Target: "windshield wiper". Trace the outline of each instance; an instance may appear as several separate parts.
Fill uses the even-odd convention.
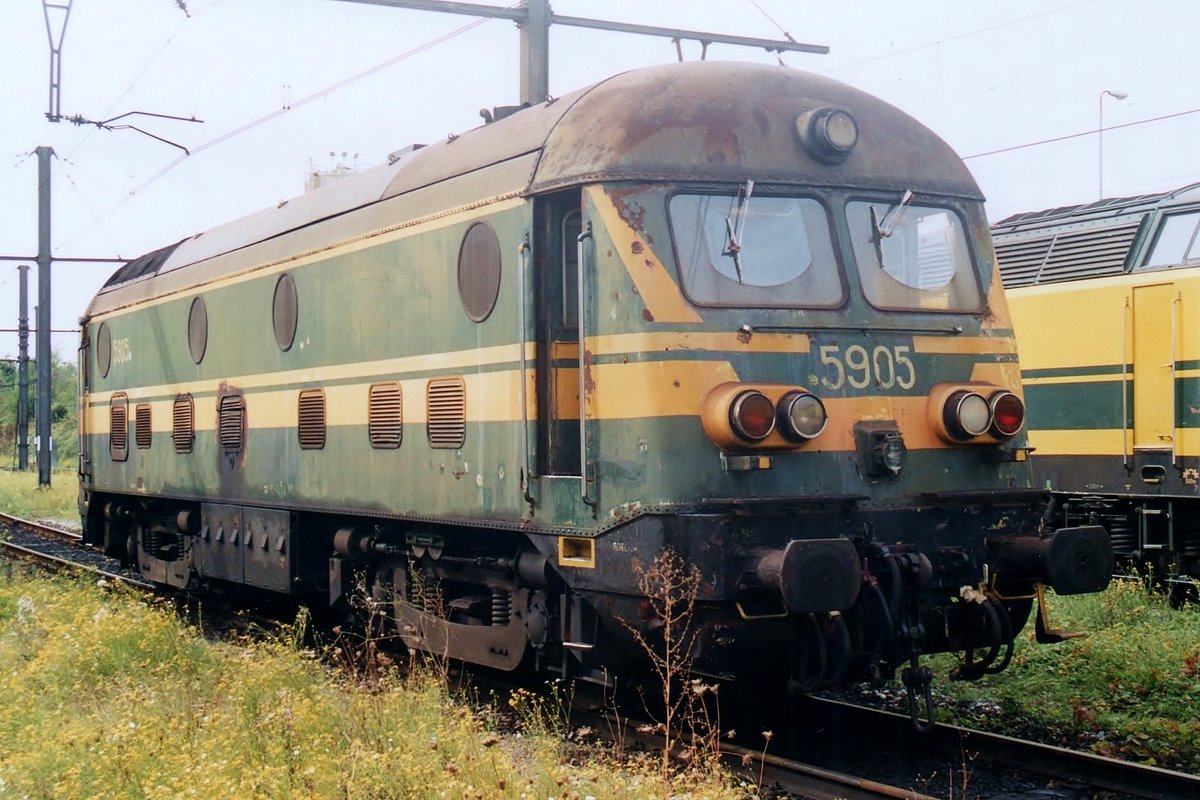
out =
[[[726,218],[727,243],[723,255],[732,257],[739,284],[745,284],[740,254],[743,245],[742,241],[749,204],[754,186],[754,180],[747,180],[743,187],[739,188],[736,200],[736,207],[732,214]]]
[[[881,220],[878,218],[875,205],[870,205],[870,215],[873,232],[871,240],[874,246],[878,263],[882,269],[884,265],[882,239],[892,236],[900,221],[905,209],[912,201],[914,194],[911,190],[905,190],[899,203],[891,207]]]
[[[880,222],[873,204],[870,210],[876,243],[883,238],[889,237],[893,234],[901,219],[906,208],[914,198],[914,193],[910,190],[905,190],[899,203],[891,207]]]

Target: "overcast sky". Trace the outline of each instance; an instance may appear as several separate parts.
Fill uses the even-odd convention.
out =
[[[53,146],[53,253],[63,257],[132,257],[301,193],[310,167],[329,168],[336,160],[367,169],[412,142],[431,142],[480,124],[478,109],[518,101],[518,35],[514,23],[325,0],[187,0],[187,17],[174,0],[74,0],[62,47],[61,110],[99,121],[134,111],[199,118],[203,125],[142,117],[122,120],[190,148],[193,155],[138,133],[47,121],[50,52],[41,0],[2,0],[0,24],[0,255],[33,255],[37,249],[36,145]],[[1193,53],[1200,24],[1200,2],[1185,0],[684,0],[553,0],[556,13],[773,38],[786,31],[798,41],[828,45],[830,55],[787,54],[788,67],[819,72],[879,96],[922,120],[963,155],[987,197],[990,220],[1021,211],[1094,200],[1099,196],[1099,105],[1107,130],[1102,141],[1105,196],[1163,191],[1200,181],[1200,112]],[[551,30],[551,94],[560,95],[626,69],[676,60],[670,40],[557,26]],[[72,328],[113,265],[55,265],[53,327]],[[15,328],[18,312],[16,263],[0,260],[0,328]],[[708,58],[776,63],[776,55],[713,44]],[[72,359],[78,337],[58,334],[53,344],[61,356]],[[16,354],[16,334],[0,332],[0,357]],[[30,270],[30,314],[36,299],[36,270]],[[699,58],[699,46],[684,44],[684,57]],[[992,153],[1063,136],[1062,141]],[[1105,90],[1128,93],[1126,100],[1101,95]]]

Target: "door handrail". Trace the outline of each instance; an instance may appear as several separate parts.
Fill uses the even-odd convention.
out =
[[[579,365],[579,418],[581,499],[595,510],[596,501],[589,492],[590,483],[587,438],[586,391],[586,345],[585,242],[594,238],[590,219],[577,237],[577,281]]]

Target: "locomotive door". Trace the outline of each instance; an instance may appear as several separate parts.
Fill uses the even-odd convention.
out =
[[[579,381],[580,346],[578,331],[578,274],[577,239],[582,229],[579,193],[575,190],[538,199],[536,224],[542,245],[536,248],[536,283],[537,333],[538,475],[580,478],[580,426]]]
[[[1178,335],[1177,294],[1173,283],[1133,287],[1133,400],[1134,448],[1142,450],[1170,450],[1174,448],[1176,412],[1175,379],[1176,340]]]

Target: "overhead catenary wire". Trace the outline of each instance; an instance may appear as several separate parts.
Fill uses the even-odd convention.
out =
[[[374,66],[334,83],[204,143],[191,148],[189,153],[176,158],[75,232],[73,236],[81,235],[177,167],[186,160],[301,107],[405,60],[446,42],[492,20],[492,18],[480,18]]]
[[[967,160],[986,157],[1069,140],[1098,135],[1100,128],[1085,131],[1009,146],[971,155],[963,156],[962,160]],[[1196,114],[1200,112],[1200,107],[1188,110],[1104,127],[1103,131],[1109,131],[1149,124]]]

